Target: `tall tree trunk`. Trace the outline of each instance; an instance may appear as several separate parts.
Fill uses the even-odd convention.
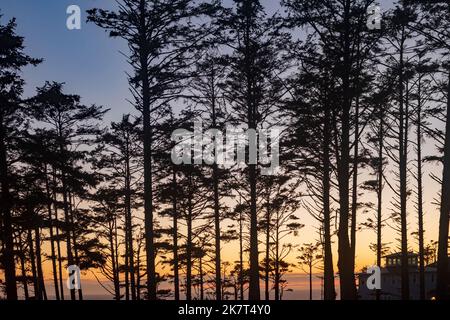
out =
[[[250,191],[250,259],[249,282],[249,300],[255,301],[260,300],[259,266],[258,233],[257,193],[257,167],[256,163],[257,153],[257,139],[256,134],[257,124],[257,115],[258,109],[254,89],[255,76],[254,72],[255,58],[252,49],[252,40],[250,36],[250,21],[253,19],[251,7],[251,2],[248,1],[243,4],[246,16],[247,23],[245,27],[244,36],[244,58],[245,62],[246,90],[247,125],[250,133],[254,129],[255,135],[249,134],[249,153],[248,175]]]
[[[132,209],[131,208],[131,179],[130,164],[129,147],[129,143],[127,140],[126,161],[125,194],[126,216],[126,229],[127,251],[128,262],[127,269],[129,271],[130,279],[131,299],[136,301],[135,275],[134,268],[134,259],[133,236]]]
[[[127,214],[125,211],[125,246],[124,263],[125,269],[124,267],[125,279],[125,300],[129,302],[130,296],[130,291],[129,270],[129,249],[128,245],[129,245],[128,239],[127,222]]]
[[[443,162],[443,171],[441,197],[441,203],[439,223],[438,255],[437,268],[437,295],[440,300],[449,299],[449,281],[448,277],[449,273],[448,256],[449,228],[450,202],[450,68],[449,71],[449,75],[447,91],[447,102],[446,127]]]
[[[418,84],[418,88],[417,125],[417,190],[418,228],[419,252],[419,267],[420,299],[425,301],[425,263],[424,258],[425,254],[424,245],[424,227],[423,218],[424,214],[423,209],[423,198],[422,175],[422,135],[421,126],[422,120],[421,81],[421,76],[419,76]]]
[[[377,180],[377,223],[376,227],[377,229],[376,233],[377,237],[377,246],[376,250],[377,254],[377,266],[381,269],[382,257],[382,206],[383,184],[383,174],[384,168],[383,161],[384,139],[384,115],[383,106],[380,105],[380,120],[378,136],[378,155]],[[381,296],[381,290],[377,288],[376,293],[376,300],[380,300]]]
[[[239,261],[240,265],[239,270],[239,274],[240,294],[240,300],[243,301],[244,299],[244,269],[243,262],[244,264],[243,255],[243,249],[244,251],[243,242],[243,217],[242,210],[239,215]]]
[[[200,257],[199,260],[199,272],[200,290],[200,300],[203,301],[204,299],[204,281],[203,268],[203,264],[202,257]]]
[[[114,299],[117,301],[121,300],[120,299],[120,285],[118,276],[118,272],[116,264],[116,254],[114,242],[114,227],[115,223],[114,221],[112,226],[110,226],[109,238],[109,242],[111,254],[111,259],[113,278],[113,282],[115,295]]]
[[[35,236],[36,258],[36,264],[37,274],[39,285],[40,295],[38,295],[42,298],[40,299],[47,300],[47,295],[44,280],[44,276],[42,268],[41,244],[40,230],[39,226],[36,226],[34,232],[35,232]]]
[[[59,285],[61,296],[61,300],[65,300],[64,293],[63,279],[62,264],[62,258],[61,241],[59,231],[59,220],[58,216],[57,195],[56,187],[57,185],[57,180],[56,178],[57,172],[55,168],[53,168],[52,177],[53,175],[52,197],[55,214],[56,236],[56,243],[58,258],[58,265],[59,281]]]
[[[73,227],[71,224],[70,220],[68,193],[67,189],[65,173],[63,169],[61,171],[62,188],[63,204],[65,228],[66,246],[66,250],[68,266],[74,265],[74,261],[72,249],[72,242],[71,231]],[[71,300],[76,300],[75,293],[75,289],[70,289]],[[64,153],[63,152],[62,147],[60,152]]]
[[[309,300],[311,301],[313,300],[312,295],[313,290],[312,285],[312,263],[310,263],[309,266]]]
[[[24,291],[24,294],[25,300],[29,300],[28,281],[26,272],[25,261],[25,256],[23,251],[22,251],[19,256],[21,268],[22,279],[22,283]]]
[[[330,204],[330,151],[331,139],[330,116],[330,111],[327,106],[325,109],[324,125],[323,156],[323,190],[324,232],[324,300],[335,300],[336,296],[334,280],[334,272],[331,239],[331,229],[330,225],[331,221]]]
[[[213,172],[213,180],[214,202],[214,219],[215,241],[215,278],[216,296],[216,300],[221,300],[222,296],[221,281],[221,245],[220,222],[220,213],[219,174],[217,162],[216,158],[212,166]],[[212,122],[212,128],[217,130],[217,124],[216,101],[215,82],[214,84],[215,76],[215,70],[213,65],[211,71],[211,100]],[[214,153],[217,149],[217,142],[214,137],[214,146],[215,144]]]
[[[351,0],[345,0],[344,7],[344,19],[343,23],[344,27],[344,45],[343,64],[342,87],[343,98],[342,103],[342,113],[340,158],[338,165],[339,206],[340,208],[338,238],[338,257],[339,255],[338,265],[340,276],[341,299],[346,300],[352,300],[356,299],[356,289],[352,257],[352,250],[350,244],[348,232],[349,230],[349,192],[350,158],[350,112],[352,101],[350,83],[351,64],[350,49],[350,10]]]
[[[270,207],[269,199],[267,199],[266,204],[266,228],[265,232],[266,232],[265,264],[265,300],[270,300],[269,290],[269,286],[270,278],[269,280],[270,264],[270,210],[269,205]]]
[[[80,261],[78,252],[77,231],[76,233],[75,223],[74,219],[73,206],[75,202],[75,198],[69,190],[68,197],[69,195],[69,205],[70,219],[70,223],[72,227],[71,229],[72,233],[73,245],[74,259],[75,263],[79,268],[80,264]],[[79,281],[79,289],[77,290],[78,294],[78,298],[79,300],[83,300],[83,296],[81,284],[81,281]]]
[[[280,264],[279,258],[280,260],[279,253],[279,223],[280,219],[277,215],[276,223],[276,227],[275,231],[276,233],[275,238],[276,236],[275,243],[275,281],[274,285],[275,291],[275,299],[276,301],[280,300],[280,277],[279,262]]]
[[[357,216],[358,196],[358,183],[359,147],[359,93],[356,98],[355,107],[355,122],[354,145],[353,168],[352,185],[352,189],[351,222],[351,233],[350,237],[352,253],[353,270],[355,269],[356,247]]]
[[[115,259],[114,264],[115,262],[116,268],[117,280],[119,284],[119,294],[121,293],[120,290],[120,282],[119,257],[119,242],[118,235],[119,237],[118,231],[118,227],[117,218],[115,219],[114,228],[114,233],[113,237],[115,254]]]
[[[137,300],[141,300],[141,296],[140,291],[141,287],[140,283],[141,275],[140,277],[141,260],[140,258],[141,246],[139,242],[137,249],[136,262],[136,284],[137,296]]]
[[[1,194],[0,208],[2,216],[3,228],[3,238],[2,238],[4,246],[3,255],[3,259],[6,287],[7,300],[18,300],[17,292],[15,269],[14,251],[13,232],[11,213],[11,198],[9,184],[6,142],[5,143],[6,133],[3,124],[4,120],[2,115],[0,115],[0,172]]]
[[[399,84],[399,101],[400,111],[399,116],[400,120],[399,125],[399,166],[400,172],[399,176],[400,180],[400,206],[401,240],[401,275],[402,287],[401,291],[403,300],[409,300],[409,277],[408,254],[407,229],[407,207],[406,209],[407,201],[407,141],[404,140],[407,135],[407,129],[405,126],[405,113],[404,80],[404,62],[403,58],[404,52],[404,45],[403,34],[400,48]]]
[[[60,300],[60,295],[59,290],[57,270],[56,259],[55,241],[53,228],[52,205],[52,197],[50,189],[47,169],[47,165],[44,165],[45,183],[47,199],[47,205],[49,229],[50,240],[51,258],[52,265],[53,279],[55,290],[55,294],[56,300]]]
[[[192,199],[191,194],[189,194],[188,205],[187,226],[187,232],[186,255],[186,300],[190,301],[192,298]],[[191,178],[189,175],[189,188],[191,191]]]
[[[33,282],[35,300],[42,300],[41,292],[40,287],[40,281],[39,283],[36,267],[36,263],[34,246],[33,241],[32,230],[29,226],[27,232],[27,239],[29,250],[29,256],[31,267]]]
[[[174,296],[176,301],[180,301],[179,273],[179,268],[178,245],[178,220],[177,197],[177,178],[176,171],[174,166],[172,166],[172,181],[173,185],[172,196],[173,221],[173,258],[174,280]],[[220,275],[220,268],[219,270],[219,277]]]
[[[146,16],[146,0],[140,0],[139,11],[139,16],[141,29],[139,31],[139,42],[140,50],[139,54],[141,73],[140,71],[142,86],[142,106],[144,134],[143,142],[144,148],[144,216],[146,249],[147,267],[147,284],[148,298],[151,300],[157,300],[157,292],[155,262],[154,230],[153,223],[153,194],[152,171],[152,145],[153,135],[152,130],[150,108],[149,75],[149,64],[148,59],[150,50],[145,29],[147,25]]]
[[[216,300],[221,300],[221,271],[220,273],[221,267],[221,246],[220,239],[221,241],[220,226],[220,217],[219,188],[219,184],[218,169],[216,161],[213,164],[213,177],[214,199],[214,218],[215,240],[215,276],[216,296]],[[213,125],[215,129],[215,118]]]
[[[257,212],[256,203],[257,199],[256,186],[256,165],[250,163],[249,167],[250,195],[250,270],[249,274],[250,278],[249,285],[249,300],[260,300],[259,272],[258,243],[258,231]]]

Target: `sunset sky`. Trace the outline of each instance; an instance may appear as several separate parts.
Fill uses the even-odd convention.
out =
[[[17,33],[25,37],[26,52],[34,57],[44,58],[45,62],[35,68],[25,68],[24,77],[27,83],[25,96],[32,96],[36,87],[47,81],[66,82],[66,92],[78,94],[82,97],[82,101],[87,104],[94,103],[112,109],[104,118],[105,125],[112,121],[118,121],[124,113],[137,113],[126,100],[130,97],[125,71],[129,70],[121,51],[126,52],[127,48],[123,41],[109,38],[105,32],[92,24],[85,24],[85,10],[93,7],[110,8],[114,6],[112,0],[1,0],[2,23],[13,17],[17,18]],[[424,168],[424,191],[426,243],[437,239],[438,211],[435,203],[439,190],[438,185],[428,175],[433,172],[439,176],[441,167],[433,163],[425,163]],[[376,241],[375,234],[369,230],[361,230],[357,236],[357,271],[365,266],[375,263],[375,253],[369,249],[369,244]],[[288,240],[295,244],[315,242],[317,238],[316,230],[317,222],[301,207],[297,213],[305,227],[297,236]],[[84,14],[82,29],[70,31],[66,28],[66,8],[73,3],[80,6]],[[398,251],[398,236],[392,228],[385,226],[382,242],[389,242],[392,253]],[[417,229],[417,214],[414,205],[415,195],[413,192],[409,198],[409,234]],[[224,244],[223,259],[232,262],[237,260],[237,243]],[[384,217],[389,216],[392,211],[390,200],[393,193],[386,184],[384,191]],[[294,289],[301,290],[306,289],[305,278],[292,277],[290,281]],[[435,142],[426,140],[424,156],[436,154]],[[375,201],[375,194],[361,190],[364,194],[360,201],[366,202]],[[361,209],[358,216],[359,222],[363,222],[369,217],[373,217],[374,211],[364,213]],[[266,0],[261,2],[272,11],[276,10],[275,1]],[[383,11],[393,5],[391,0],[379,1]],[[416,251],[417,242],[409,235],[409,243],[412,250]],[[92,275],[88,273],[82,277],[90,280],[89,284],[95,285]],[[361,170],[360,181],[367,179],[367,170]],[[415,152],[411,146],[409,158],[411,162],[415,160]],[[391,171],[395,167],[389,166],[386,171],[388,179],[392,179]],[[414,177],[410,175],[409,188],[415,188]],[[336,236],[334,240],[334,260],[337,264]],[[50,274],[49,261],[45,264],[49,279]],[[289,259],[294,262],[297,255],[294,251]],[[302,273],[301,269],[294,268],[293,273]],[[411,132],[411,139],[415,141],[414,128]],[[412,162],[409,170],[415,170]],[[394,186],[396,181],[390,181]],[[229,4],[230,0],[224,1]]]

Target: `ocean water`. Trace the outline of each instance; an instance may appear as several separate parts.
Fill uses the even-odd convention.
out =
[[[283,292],[283,300],[309,300],[309,276],[304,274],[288,274],[284,276],[287,281],[287,285]],[[82,275],[82,280],[83,298],[86,300],[113,300],[112,295],[105,289],[102,286],[112,289],[111,283],[106,280],[101,280],[101,286],[96,279],[83,279]],[[313,300],[318,300],[322,299],[322,287],[319,275],[313,275]],[[47,294],[49,299],[55,299],[53,282],[50,280],[45,280]],[[161,284],[161,289],[170,289],[171,287],[169,283]],[[65,299],[69,299],[69,292],[67,288],[64,288]],[[264,296],[264,282],[261,282],[261,295]],[[19,286],[19,293],[23,298],[23,292]],[[270,293],[272,300],[275,292],[271,290]],[[30,295],[32,295],[32,286],[29,287]],[[336,287],[338,292],[338,283],[336,280]]]

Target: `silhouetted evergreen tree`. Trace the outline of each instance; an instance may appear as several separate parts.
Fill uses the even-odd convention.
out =
[[[87,106],[80,104],[80,97],[76,95],[65,94],[61,83],[51,83],[47,82],[44,86],[37,89],[37,95],[29,101],[37,121],[46,125],[45,130],[49,130],[54,138],[53,142],[55,146],[57,159],[54,165],[57,175],[59,186],[58,190],[62,197],[62,203],[64,215],[64,231],[66,243],[66,252],[68,265],[80,264],[81,260],[78,254],[80,250],[87,252],[89,242],[83,243],[84,235],[89,230],[83,230],[83,210],[78,208],[78,203],[75,202],[78,195],[81,199],[88,198],[88,189],[97,185],[96,177],[85,170],[82,165],[87,163],[87,151],[80,150],[79,145],[89,146],[98,130],[96,122],[102,119],[103,114],[107,111],[96,105]],[[71,289],[71,299],[75,300],[75,290]],[[79,290],[79,298],[82,298],[81,290]],[[79,243],[75,242],[78,238]],[[77,227],[74,226],[77,221]]]
[[[110,11],[99,9],[88,10],[89,20],[108,31],[111,37],[119,37],[125,39],[128,43],[130,57],[128,61],[133,69],[134,74],[129,77],[130,88],[135,100],[134,105],[142,113],[143,129],[144,163],[144,204],[146,235],[147,273],[148,273],[147,284],[149,299],[156,300],[155,252],[153,222],[154,217],[152,170],[152,146],[154,138],[153,128],[157,113],[161,114],[169,102],[182,92],[182,81],[189,77],[189,67],[192,59],[196,57],[197,49],[205,38],[206,24],[195,25],[193,17],[211,14],[215,11],[215,4],[198,4],[186,0],[149,2],[144,0],[121,0],[117,11]]]
[[[408,162],[410,119],[410,84],[412,73],[409,62],[412,52],[410,41],[413,36],[412,31],[409,27],[417,17],[415,8],[400,2],[392,12],[389,22],[387,39],[392,43],[392,51],[387,62],[388,66],[397,76],[395,89],[393,91],[392,102],[394,106],[391,115],[396,126],[392,129],[390,134],[396,141],[389,149],[388,153],[391,158],[398,166],[398,174],[396,174],[398,181],[398,190],[395,191],[398,198],[393,200],[394,208],[393,216],[399,226],[393,228],[400,234],[401,261],[402,265],[401,277],[402,281],[402,299],[408,300],[410,295],[409,281],[408,244],[407,201],[410,193],[408,189]]]
[[[131,120],[129,115],[124,115],[121,121],[116,123],[111,123],[111,129],[98,137],[99,146],[94,152],[95,160],[100,169],[106,170],[105,175],[105,179],[108,184],[114,184],[120,191],[123,197],[124,217],[125,222],[123,228],[125,232],[125,263],[124,267],[125,277],[125,299],[129,300],[131,295],[131,300],[136,300],[136,278],[134,270],[135,266],[134,257],[133,228],[134,230],[132,209],[136,208],[136,190],[139,182],[137,177],[140,173],[142,164],[139,160],[141,156],[142,150],[140,143],[141,140],[140,119]]]
[[[353,144],[351,140],[351,133],[359,119],[355,119],[356,112],[351,113],[354,109],[356,99],[361,93],[361,86],[360,79],[363,69],[372,58],[377,49],[379,37],[379,33],[367,31],[367,8],[374,2],[369,0],[321,1],[307,1],[287,0],[282,2],[287,8],[290,15],[288,21],[295,26],[310,26],[313,31],[309,41],[317,41],[320,50],[327,58],[329,65],[330,76],[336,80],[333,90],[335,94],[335,106],[332,116],[332,125],[335,144],[337,168],[337,174],[339,197],[338,264],[340,276],[341,299],[356,299],[356,288],[354,276],[354,258],[352,244],[349,238],[349,231],[351,214],[350,197],[350,183],[352,159],[350,153]],[[354,223],[353,238],[356,230],[356,223]],[[356,136],[361,135],[357,131]]]
[[[120,266],[119,261],[120,251],[119,228],[120,216],[124,214],[124,207],[120,201],[121,191],[111,187],[103,187],[98,190],[92,200],[96,202],[92,209],[95,214],[93,221],[97,228],[96,235],[101,239],[105,239],[108,244],[98,248],[104,257],[105,263],[101,266],[100,271],[102,275],[112,282],[112,288],[103,284],[99,281],[100,285],[111,294],[115,300],[120,300],[123,296],[121,292],[120,271]]]
[[[233,9],[222,23],[229,32],[225,42],[230,46],[232,52],[224,58],[228,66],[225,95],[233,111],[231,122],[252,130],[269,127],[271,119],[282,94],[282,85],[279,77],[283,73],[285,65],[281,59],[282,49],[289,37],[281,31],[282,25],[280,19],[274,17],[268,18],[259,0],[235,0]],[[257,196],[258,166],[251,157],[257,158],[258,147],[255,139],[249,138],[249,145],[247,149],[248,161],[245,173],[248,183],[247,191],[250,203],[250,275],[249,300],[260,300],[258,245],[258,219]]]
[[[450,85],[450,65],[448,60],[450,55],[450,49],[449,40],[450,38],[449,29],[450,4],[446,1],[423,2],[411,0],[407,2],[419,3],[423,12],[418,22],[414,27],[414,30],[424,35],[430,48],[442,56],[442,72],[447,84],[443,83],[442,88],[443,96],[447,96],[446,114],[444,122],[445,128],[443,155],[443,170],[441,184],[442,189],[440,202],[439,237],[438,261],[437,266],[437,297],[440,299],[448,299],[450,282],[448,275],[449,262],[448,261],[449,236],[450,188]]]
[[[225,107],[225,97],[222,89],[224,78],[225,69],[218,56],[211,51],[207,52],[208,57],[197,64],[196,75],[191,84],[193,95],[192,99],[199,107],[199,116],[202,121],[205,131],[210,129],[225,132],[225,128],[228,116]],[[226,178],[227,170],[219,168],[217,161],[219,160],[215,158],[211,165],[211,178],[209,182],[212,186],[213,190],[213,196],[212,200],[215,241],[215,280],[216,300],[222,299],[221,278],[221,233],[220,224],[224,216],[223,212],[224,208],[221,204],[221,200],[227,192],[224,182]],[[212,142],[215,148],[214,155],[216,157],[219,150],[215,150],[219,147],[215,137],[212,137]]]
[[[24,53],[24,39],[16,34],[16,23],[13,18],[5,25],[0,25],[0,57],[0,106],[0,168],[1,202],[0,206],[1,214],[1,220],[0,227],[2,231],[2,264],[5,272],[6,292],[7,298],[11,300],[17,300],[17,290],[16,286],[14,252],[13,233],[13,218],[11,214],[11,207],[10,178],[12,167],[15,157],[13,156],[14,150],[15,140],[26,119],[23,112],[23,102],[21,96],[23,92],[24,81],[20,73],[21,69],[29,65],[37,65],[42,61],[31,57]]]
[[[336,296],[334,281],[334,274],[332,244],[333,226],[332,191],[333,185],[332,172],[335,168],[335,155],[333,151],[332,130],[332,119],[335,91],[332,85],[331,71],[327,69],[327,59],[318,53],[315,45],[304,45],[293,46],[294,56],[302,62],[301,67],[289,82],[290,88],[290,97],[286,99],[286,106],[284,113],[289,122],[287,138],[283,141],[283,149],[282,160],[289,171],[296,175],[308,190],[307,196],[312,200],[304,199],[302,202],[309,214],[313,216],[320,224],[320,228],[323,232],[323,241],[324,295],[325,300],[334,300]]]

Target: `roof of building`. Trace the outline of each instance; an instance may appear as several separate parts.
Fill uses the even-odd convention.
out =
[[[384,258],[398,258],[396,257],[400,258],[402,255],[402,253],[400,252],[396,252],[398,253],[394,253],[387,255],[385,255]],[[408,252],[408,257],[418,257],[418,254],[417,254],[413,252]]]
[[[394,274],[401,275],[397,272],[393,272],[394,268],[390,268],[382,267],[380,268],[381,274]],[[426,266],[424,271],[426,272],[424,273],[436,273],[436,268],[434,267]],[[359,272],[354,274],[361,276],[370,276],[371,274],[366,272],[366,270],[364,269]],[[409,269],[408,273],[412,274],[419,273],[419,269],[417,268],[409,268]]]

